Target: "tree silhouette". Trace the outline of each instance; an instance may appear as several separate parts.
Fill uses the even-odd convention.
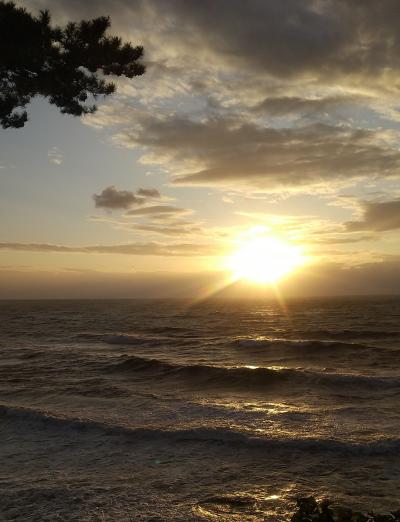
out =
[[[34,17],[23,8],[17,8],[13,2],[0,1],[0,123],[3,128],[16,128],[23,127],[28,119],[25,107],[33,97],[39,95],[48,99],[50,103],[56,105],[62,113],[78,116],[96,111],[96,100],[100,95],[107,96],[115,92],[116,87],[114,83],[105,80],[104,76],[113,75],[131,78],[144,74],[144,65],[138,61],[143,55],[143,48],[122,42],[119,37],[107,36],[106,32],[110,25],[110,18],[102,17],[77,23],[69,23],[63,28],[50,26],[50,16],[48,11],[41,11],[39,17]]]

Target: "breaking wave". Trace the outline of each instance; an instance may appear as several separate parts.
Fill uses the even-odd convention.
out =
[[[367,330],[347,329],[344,329],[335,331],[331,330],[317,330],[312,332],[313,336],[331,339],[338,339],[342,340],[353,339],[365,339],[370,340],[389,339],[393,338],[400,337],[400,331]]]
[[[151,376],[161,379],[177,378],[207,387],[229,387],[237,389],[261,388],[287,384],[289,389],[294,390],[296,386],[317,386],[338,387],[385,388],[400,387],[400,379],[325,372],[316,372],[302,369],[273,367],[250,366],[230,367],[212,366],[196,364],[191,365],[181,364],[175,364],[165,361],[134,356],[120,356],[103,367],[104,371],[126,374],[133,373],[147,377]]]
[[[367,350],[376,349],[376,348],[365,344],[324,340],[301,340],[281,339],[261,338],[238,338],[233,341],[234,346],[246,349],[252,349],[289,350],[301,352],[301,355],[320,353],[325,353],[329,351],[339,352],[340,351]]]
[[[203,443],[243,446],[249,449],[273,451],[277,451],[328,452],[365,456],[366,455],[384,455],[397,454],[400,449],[400,439],[379,439],[367,442],[350,442],[319,438],[285,438],[261,436],[220,427],[213,428],[195,427],[178,429],[146,428],[138,428],[126,426],[119,426],[87,419],[77,419],[64,417],[43,411],[28,408],[11,406],[2,404],[0,408],[0,417],[16,422],[29,424],[26,429],[42,428],[58,430],[62,433],[69,432],[77,432],[83,436],[99,436],[107,437],[107,442],[112,442],[113,437],[123,438],[130,442],[169,441],[179,443],[185,442],[192,443]]]

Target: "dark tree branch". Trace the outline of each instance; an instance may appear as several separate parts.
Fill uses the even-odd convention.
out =
[[[105,34],[111,25],[108,16],[77,23],[70,22],[64,27],[52,27],[49,11],[41,11],[38,17],[34,17],[23,8],[17,8],[14,3],[0,0],[0,123],[3,128],[22,128],[28,119],[25,107],[33,97],[39,95],[48,99],[50,103],[56,105],[62,113],[78,116],[96,111],[96,101],[99,96],[108,96],[116,90],[115,84],[100,77],[100,75],[133,77],[142,75],[145,71],[145,67],[140,61],[143,55],[143,47],[121,42],[121,38]]]

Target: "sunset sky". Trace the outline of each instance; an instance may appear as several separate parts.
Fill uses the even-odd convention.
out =
[[[62,115],[45,100],[35,100],[29,107],[30,120],[23,129],[0,130],[0,297],[77,297],[194,296],[219,290],[229,276],[229,256],[252,238],[271,237],[302,250],[303,263],[279,284],[288,295],[400,293],[400,34],[398,30],[399,3],[395,0],[282,0],[102,0],[86,2],[71,0],[32,0],[18,3],[35,12],[48,7],[56,24],[108,14],[112,20],[111,32],[145,48],[145,76],[118,80],[118,93],[100,102],[98,112],[82,119]],[[241,282],[239,294],[247,289]]]

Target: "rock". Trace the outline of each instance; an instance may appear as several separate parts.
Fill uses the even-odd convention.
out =
[[[297,499],[297,504],[298,508],[301,513],[306,515],[310,515],[318,513],[318,504],[314,497],[303,497],[305,498],[301,498]]]
[[[330,500],[323,500],[318,503],[314,497],[297,498],[297,510],[291,518],[291,522],[400,522],[400,509],[389,514],[378,514],[370,513],[366,515],[360,512],[356,512],[345,506],[336,505],[332,506]]]
[[[349,508],[345,506],[341,506],[339,505],[332,508],[334,522],[352,522],[353,511]]]
[[[371,521],[371,518],[359,512],[354,512],[351,519],[352,522],[367,522]]]

